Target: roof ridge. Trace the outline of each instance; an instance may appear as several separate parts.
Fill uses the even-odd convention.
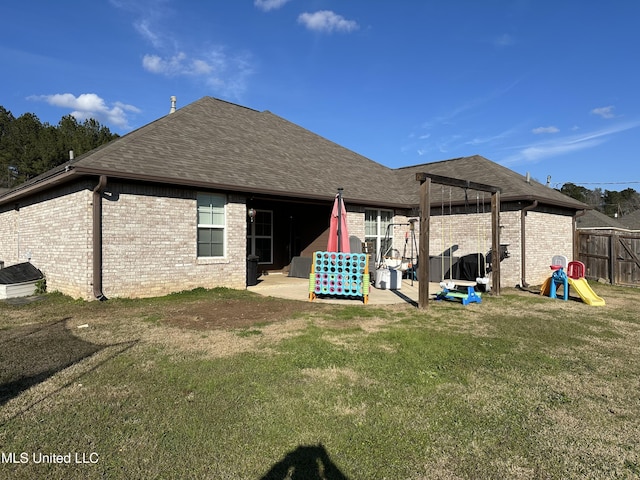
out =
[[[430,165],[429,166],[450,162],[459,161],[465,159],[471,159],[476,158],[491,162],[491,161],[481,155],[477,154],[453,158],[433,161],[431,162],[427,162],[411,165],[406,165],[402,167],[398,167],[393,170],[413,169],[418,167]]]

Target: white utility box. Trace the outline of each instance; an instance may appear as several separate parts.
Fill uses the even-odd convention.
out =
[[[375,280],[375,288],[380,289],[401,290],[402,278],[402,271],[393,269],[386,268],[376,269]]]

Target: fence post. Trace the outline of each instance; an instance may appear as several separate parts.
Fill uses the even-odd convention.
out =
[[[618,256],[617,253],[618,241],[616,233],[611,233],[609,240],[610,240],[609,257],[608,261],[609,263],[609,271],[610,281],[611,285],[617,285],[619,280],[618,276],[618,272],[619,268],[617,268],[618,263],[617,260]]]

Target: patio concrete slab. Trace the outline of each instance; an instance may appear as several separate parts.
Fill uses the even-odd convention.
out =
[[[262,295],[294,300],[309,301],[309,280],[304,278],[289,277],[285,274],[277,273],[260,276],[257,285],[247,287],[248,290]],[[419,285],[417,281],[403,279],[400,290],[376,289],[372,284],[370,288],[368,305],[376,305],[409,304],[417,306]],[[363,305],[363,301],[359,299],[349,299],[326,297],[317,297],[314,302],[323,303]],[[440,290],[439,283],[430,283],[429,290],[431,299]]]

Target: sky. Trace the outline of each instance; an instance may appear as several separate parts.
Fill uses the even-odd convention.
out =
[[[169,113],[171,96],[176,95],[178,109],[207,95],[261,111],[269,111],[379,163],[394,168],[478,154],[557,189],[567,182],[605,190],[640,189],[640,28],[640,2],[632,0],[386,0],[35,0],[4,2],[0,8],[3,27],[0,31],[0,104],[16,117],[32,112],[43,122],[56,125],[64,115],[94,119],[122,136]]]

